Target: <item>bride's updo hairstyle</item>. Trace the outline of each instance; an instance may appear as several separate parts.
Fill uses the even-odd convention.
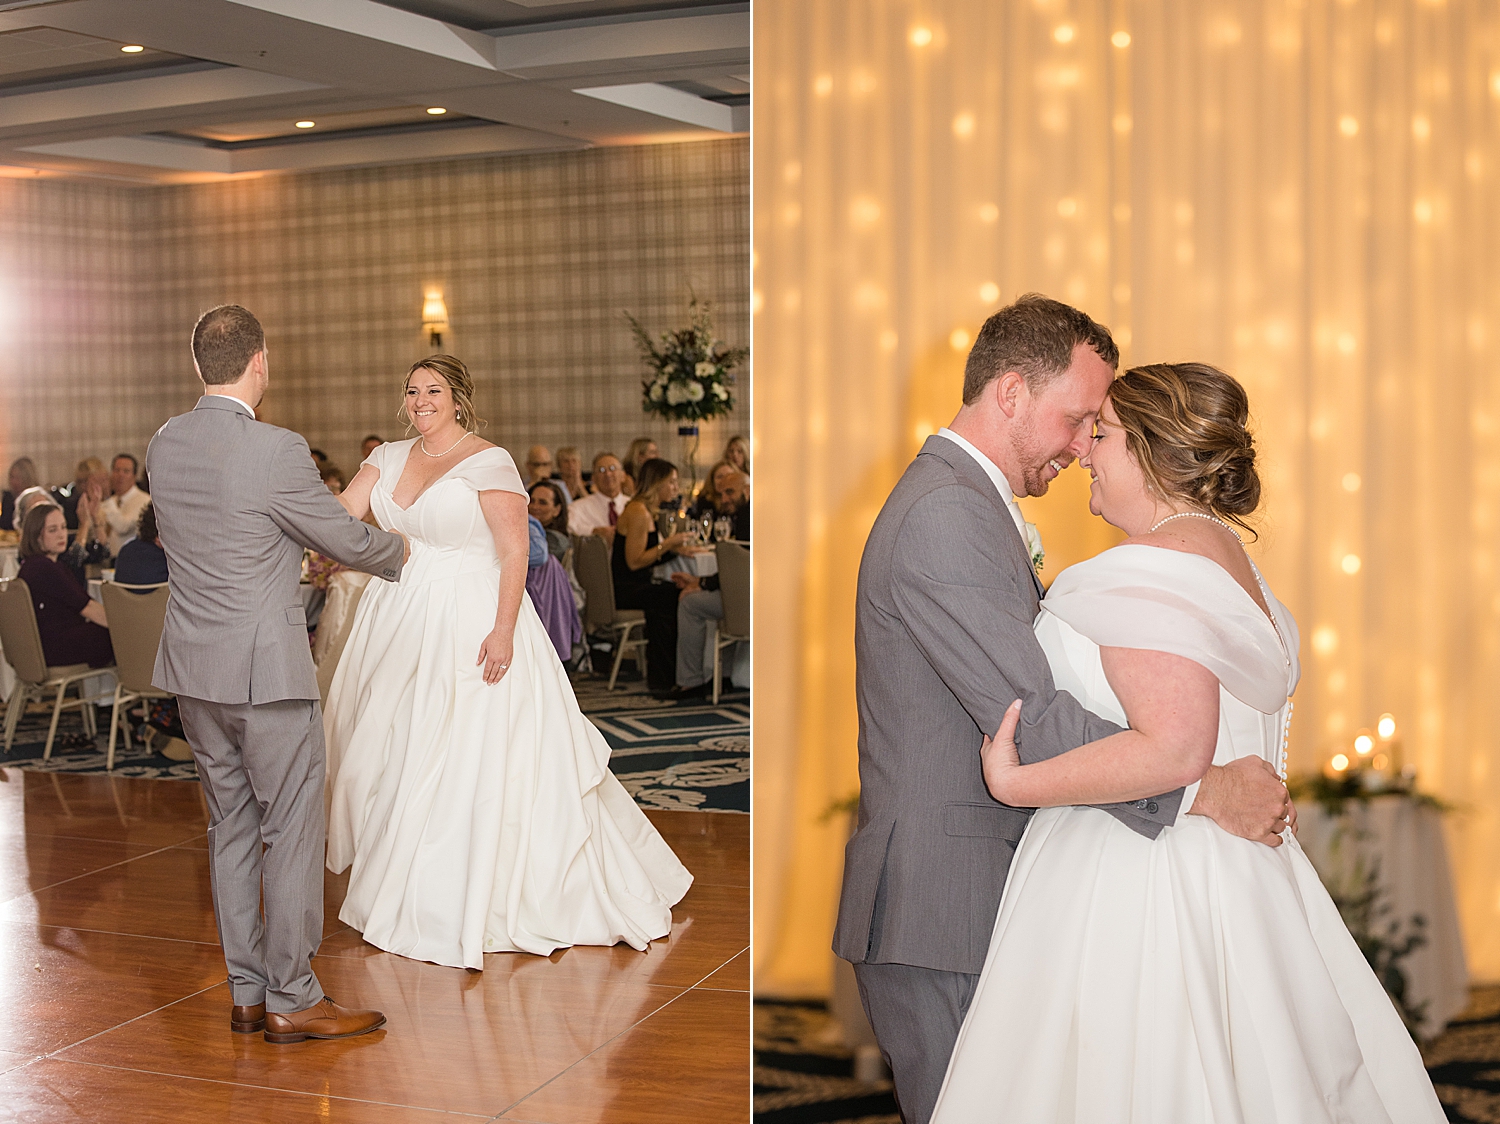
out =
[[[438,375],[448,385],[458,411],[458,422],[464,429],[472,432],[488,423],[476,417],[473,401],[474,381],[465,364],[457,357],[438,353],[412,365],[402,383],[402,406],[398,413],[398,419],[406,421],[408,431],[412,428],[405,407],[405,396],[412,376],[419,370],[426,369]]]
[[[1235,378],[1205,363],[1175,363],[1134,367],[1110,384],[1109,398],[1126,436],[1127,447],[1136,460],[1149,487],[1165,500],[1183,500],[1250,531],[1247,520],[1259,505],[1261,486],[1255,463],[1254,441],[1248,429],[1248,397]]]

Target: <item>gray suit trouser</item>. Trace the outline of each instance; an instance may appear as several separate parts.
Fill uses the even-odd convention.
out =
[[[717,590],[707,591],[699,590],[681,597],[678,603],[678,642],[676,658],[676,684],[685,688],[700,686],[710,680],[712,664],[706,657],[711,624],[723,618],[722,593]]]
[[[286,700],[260,704],[222,704],[178,696],[180,717],[196,762],[210,812],[209,842],[212,897],[235,1006],[265,1003],[269,1013],[292,1013],[314,1006],[325,997],[309,963],[321,940],[323,921],[323,873],[326,833],[324,798],[325,749],[320,707],[315,700]]]
[[[884,1058],[892,1073],[896,1097],[904,1124],[929,1124],[961,1026],[974,996],[980,976],[896,963],[855,963],[853,967],[863,1006]]]

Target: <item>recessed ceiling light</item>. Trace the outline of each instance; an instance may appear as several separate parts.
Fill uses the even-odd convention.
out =
[[[119,49],[124,53],[129,53],[131,54],[143,52],[144,47],[140,45],[135,45],[124,45]]]
[[[295,127],[301,129],[309,129],[315,127],[315,122],[311,120],[302,120],[295,122]]]
[[[447,112],[446,108],[442,107],[430,107],[425,111],[430,115],[441,115]]]

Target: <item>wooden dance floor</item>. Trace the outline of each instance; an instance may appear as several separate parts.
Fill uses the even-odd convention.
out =
[[[205,807],[197,783],[0,770],[0,1119],[188,1124],[195,1122],[419,1122],[458,1118],[561,1124],[747,1121],[749,1114],[749,816],[689,812],[648,812],[697,880],[674,914],[673,933],[644,952],[579,947],[552,956],[489,955],[483,974],[419,963],[375,950],[336,919],[345,879],[327,876],[325,939],[314,965],[328,993],[343,1005],[383,1009],[388,1027],[352,1040],[279,1046],[228,1030],[230,999],[209,896]]]

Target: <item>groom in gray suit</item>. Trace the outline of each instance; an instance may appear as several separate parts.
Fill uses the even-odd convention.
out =
[[[149,444],[147,463],[160,539],[168,557],[171,591],[152,684],[175,695],[209,806],[210,871],[215,913],[232,991],[231,1029],[281,1043],[358,1035],[384,1025],[380,1012],[343,1009],[325,996],[310,964],[322,937],[325,822],[323,729],[299,583],[303,545],[384,580],[398,581],[408,551],[403,537],[354,520],[323,485],[302,436],[255,420],[268,378],[264,332],[253,314],[228,304],[205,312],[194,329],[191,350],[205,392],[192,412],[168,420]]]
[[[1032,810],[1003,806],[989,795],[981,774],[980,744],[1017,697],[1024,701],[1017,742],[1023,762],[1043,760],[1119,731],[1055,687],[1032,626],[1042,596],[1016,495],[1042,495],[1060,471],[1085,452],[1117,364],[1119,353],[1107,329],[1068,306],[1033,293],[993,315],[982,327],[966,363],[963,406],[950,426],[929,438],[884,505],[867,540],[859,575],[855,637],[861,791],[857,831],[848,843],[834,951],[853,965],[865,1009],[892,1075],[905,1124],[927,1124],[988,949],[1009,864]],[[1150,839],[1186,811],[1211,817],[1232,833],[1276,846],[1290,810],[1285,788],[1265,761],[1254,757],[1218,768],[1193,787],[1103,809]]]

